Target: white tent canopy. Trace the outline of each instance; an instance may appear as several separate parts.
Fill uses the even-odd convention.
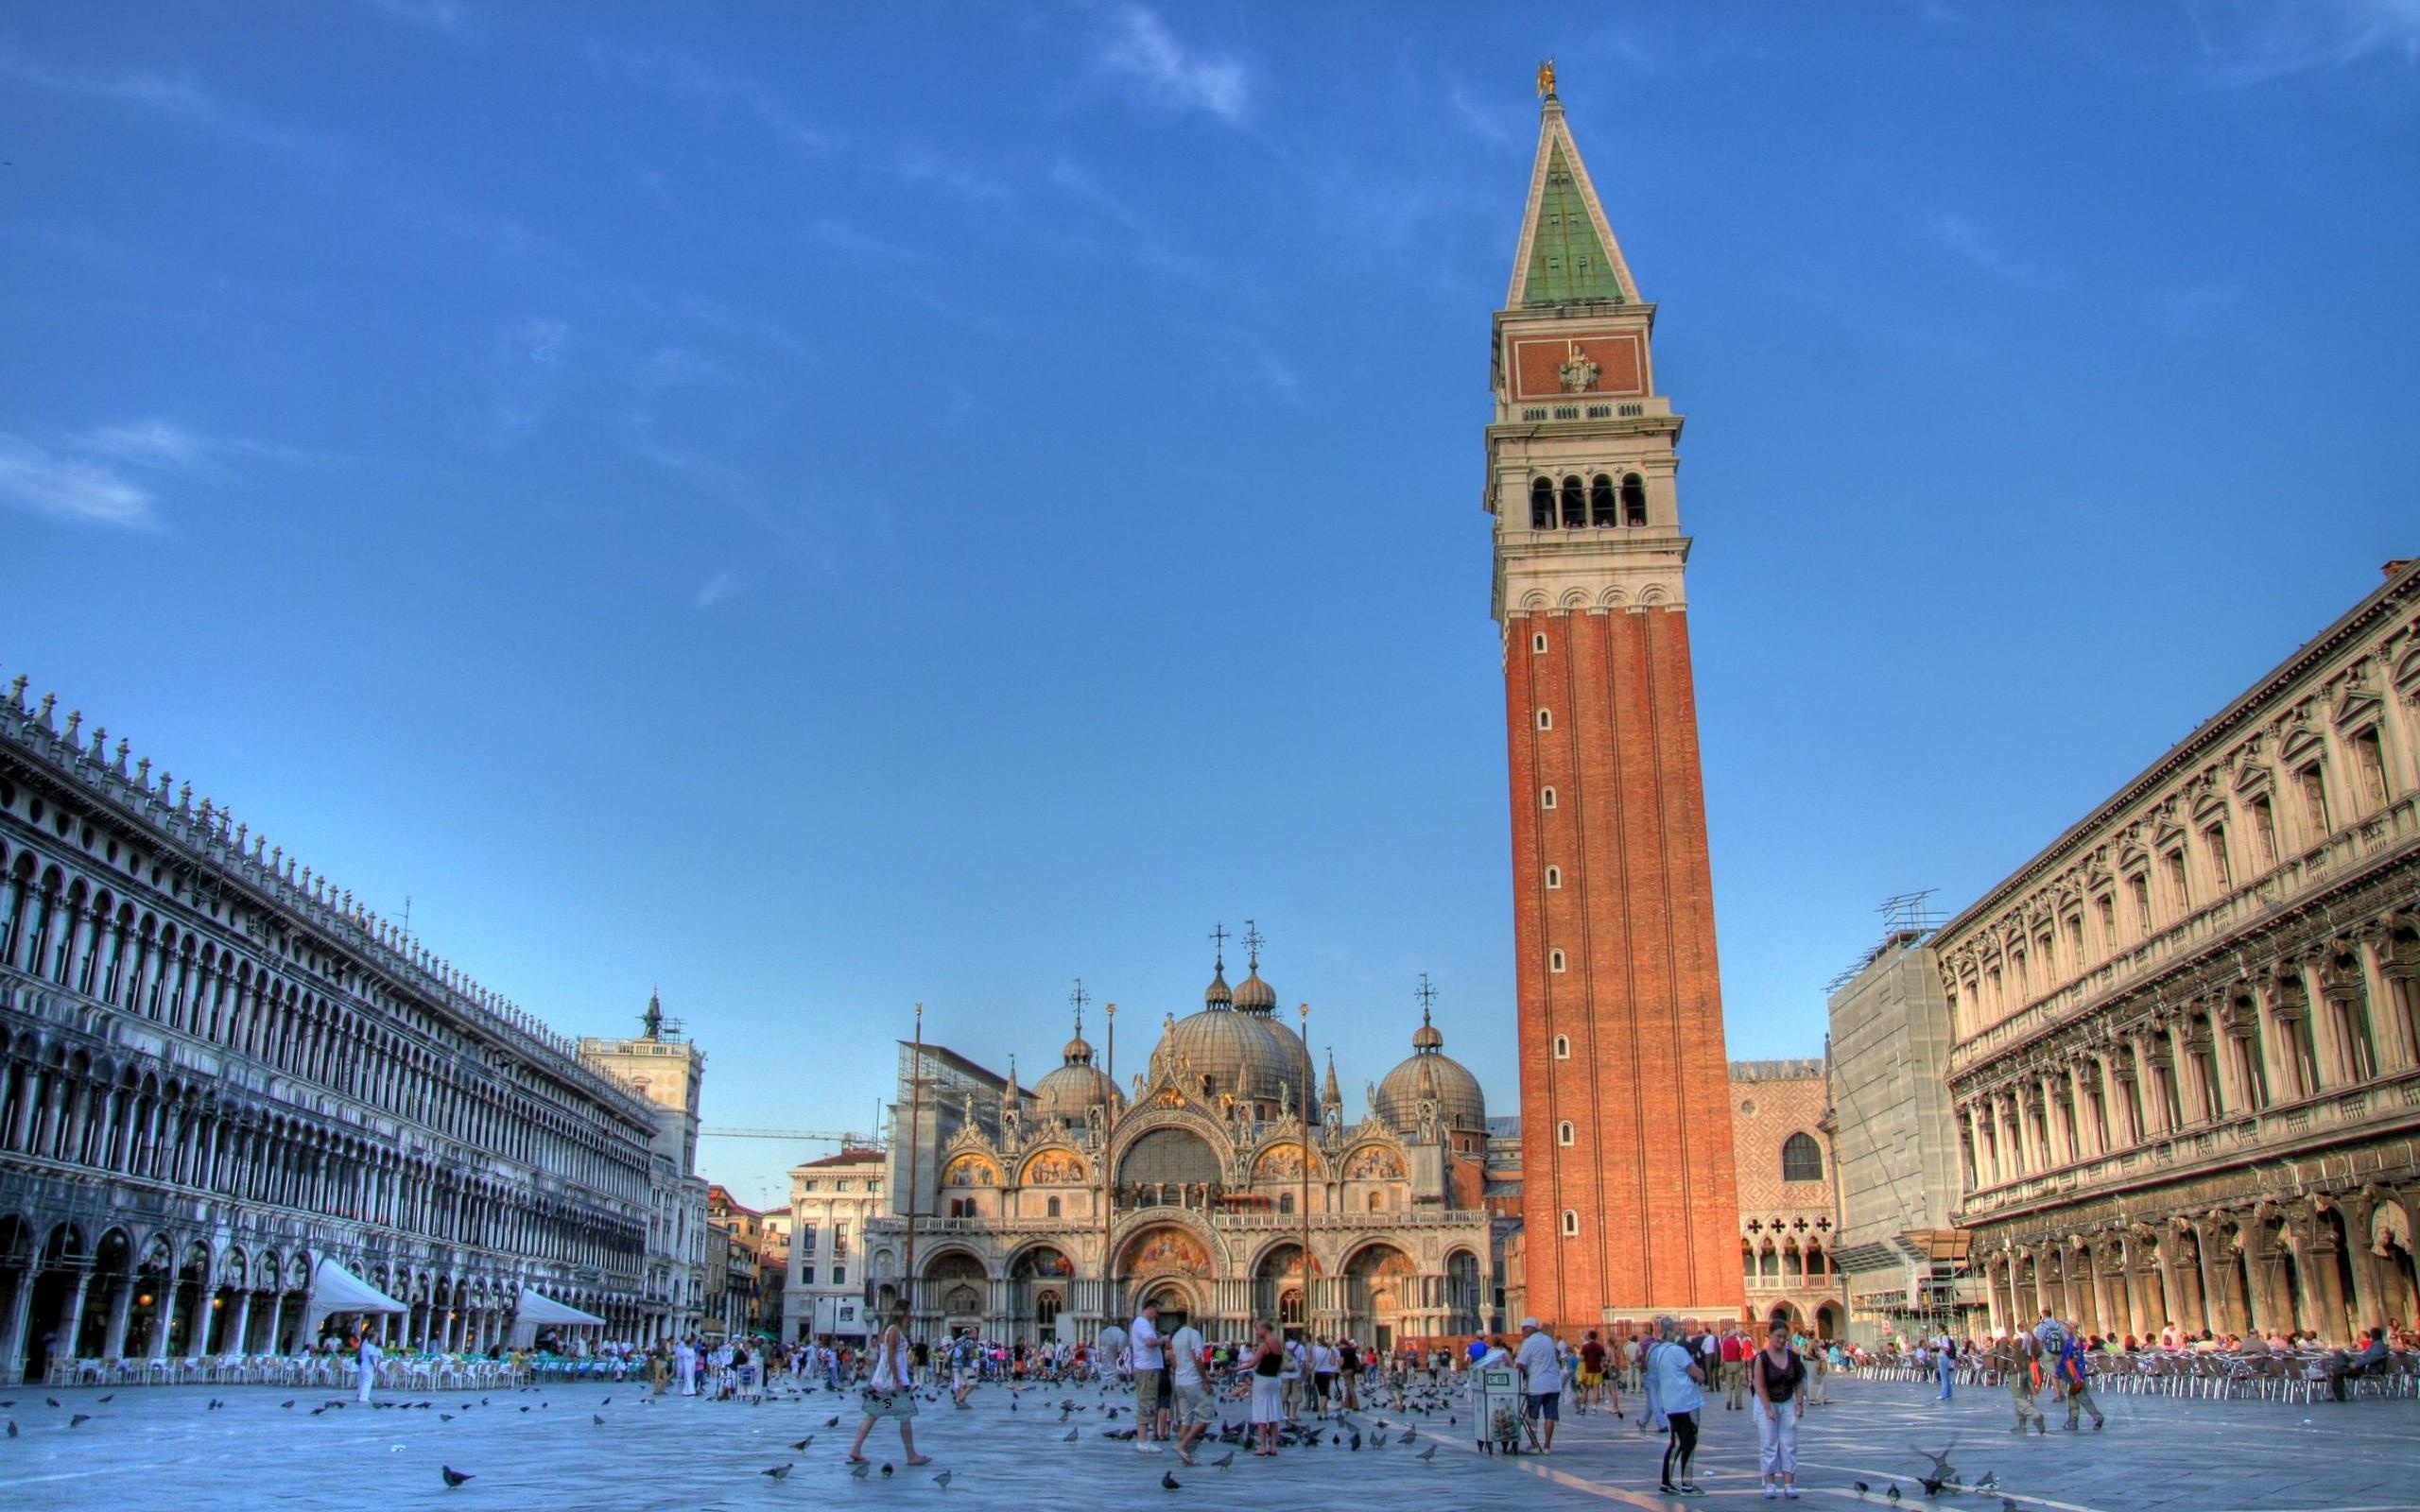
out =
[[[599,1316],[560,1302],[526,1287],[520,1292],[516,1321],[518,1325],[534,1326],[603,1325],[606,1320]]]
[[[345,1267],[322,1256],[316,1268],[310,1299],[312,1308],[322,1314],[343,1313],[406,1313],[406,1305],[391,1298]]]

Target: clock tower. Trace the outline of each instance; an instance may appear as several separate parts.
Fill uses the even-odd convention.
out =
[[[1675,481],[1681,420],[1655,383],[1651,343],[1656,307],[1642,300],[1570,132],[1549,71],[1541,70],[1544,114],[1507,301],[1495,317],[1484,506],[1494,518],[1493,614],[1501,627],[1506,679],[1516,938],[1527,1311],[1553,1326],[1581,1327],[1672,1314],[1722,1321],[1738,1316],[1743,1292],[1728,1089],[1685,581],[1691,540],[1682,532]]]

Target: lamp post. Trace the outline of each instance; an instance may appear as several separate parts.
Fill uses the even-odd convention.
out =
[[[1303,1133],[1300,1155],[1300,1195],[1298,1201],[1303,1259],[1303,1327],[1306,1343],[1313,1335],[1313,1280],[1315,1270],[1311,1250],[1308,1194],[1309,1191],[1308,1175],[1311,1157],[1309,1106],[1309,1090],[1306,1086],[1302,1110]],[[1308,1023],[1311,1007],[1307,1001],[1297,1005],[1307,1065]]]
[[[1107,1027],[1105,1033],[1105,1073],[1107,1091],[1102,1102],[1103,1128],[1100,1159],[1102,1174],[1101,1223],[1103,1238],[1096,1338],[1113,1320],[1113,1258],[1111,1254],[1114,1181],[1114,1139],[1117,1116],[1115,1105],[1116,1083],[1115,1073],[1115,1017],[1117,1006],[1113,1001],[1104,1005]]]
[[[911,1094],[906,1184],[906,1222],[902,1291],[911,1328],[916,1315],[915,1225],[919,1194],[918,1169],[923,1074],[922,1059],[922,1002],[914,1007],[915,1029],[910,1069]]]

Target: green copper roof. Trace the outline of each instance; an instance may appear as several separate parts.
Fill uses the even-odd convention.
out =
[[[1623,296],[1611,261],[1599,235],[1559,141],[1551,150],[1522,300],[1526,306],[1593,301],[1622,302]]]

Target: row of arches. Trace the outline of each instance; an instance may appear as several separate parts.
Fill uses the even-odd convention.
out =
[[[2171,1325],[2192,1335],[2312,1331],[2331,1344],[2350,1344],[2362,1329],[2420,1315],[2420,1269],[2415,1268],[2409,1207],[2402,1197],[2353,1197],[2285,1211],[2266,1204],[2153,1228],[2115,1228],[2002,1250],[1984,1261],[1991,1321],[1996,1328],[2027,1324],[2046,1308],[2100,1333],[2155,1337]]]
[[[342,962],[320,962],[347,995],[335,995],[305,980],[300,963],[271,962],[189,921],[180,924],[28,849],[0,845],[0,969],[7,967],[248,1057],[478,1148],[556,1172],[593,1189],[635,1204],[648,1189],[648,1163],[639,1129],[617,1129],[608,1115],[544,1087],[526,1065],[497,1065],[469,1046],[424,1043],[417,1035],[442,1038],[436,1022]]]
[[[645,1228],[635,1213],[569,1192],[553,1194],[480,1176],[460,1166],[232,1095],[222,1086],[159,1070],[151,1058],[95,1049],[67,1036],[26,1029],[10,1037],[0,1074],[0,1151],[68,1168],[74,1176],[204,1193],[242,1202],[352,1220],[432,1240],[571,1264],[630,1270],[645,1252]]]
[[[1530,527],[1537,530],[1643,526],[1649,523],[1647,490],[1641,474],[1628,472],[1617,484],[1609,474],[1599,473],[1584,482],[1578,474],[1563,477],[1559,490],[1554,480],[1544,476],[1533,479],[1530,487]]]
[[[169,1229],[111,1225],[95,1233],[74,1219],[43,1224],[20,1210],[0,1215],[0,1380],[43,1380],[54,1359],[166,1360],[232,1354],[289,1353],[314,1344],[316,1335],[354,1319],[311,1306],[320,1254],[309,1242],[267,1235],[252,1243]],[[349,1267],[407,1309],[369,1320],[382,1341],[414,1349],[477,1350],[506,1342],[529,1277],[507,1265],[471,1272],[400,1260],[348,1260]],[[630,1298],[607,1290],[545,1280],[548,1296],[596,1314],[639,1338],[645,1321]]]
[[[1163,1329],[1189,1320],[1212,1341],[1246,1340],[1256,1319],[1353,1336],[1384,1349],[1399,1339],[1475,1332],[1482,1326],[1484,1298],[1480,1258],[1466,1245],[1450,1247],[1438,1271],[1423,1271],[1404,1246],[1382,1237],[1365,1240],[1336,1260],[1305,1268],[1301,1243],[1283,1238],[1265,1243],[1248,1262],[1228,1272],[1210,1259],[1210,1247],[1188,1228],[1146,1228],[1119,1244],[1116,1273],[1105,1287],[1098,1275],[1084,1277],[1064,1248],[1038,1243],[989,1259],[973,1246],[948,1242],[919,1261],[913,1301],[915,1314],[940,1330],[972,1328],[995,1337],[1052,1342],[1072,1323],[1087,1337],[1109,1316],[1121,1320],[1149,1300],[1160,1303]],[[902,1298],[898,1282],[877,1282],[877,1307],[888,1310]]]

